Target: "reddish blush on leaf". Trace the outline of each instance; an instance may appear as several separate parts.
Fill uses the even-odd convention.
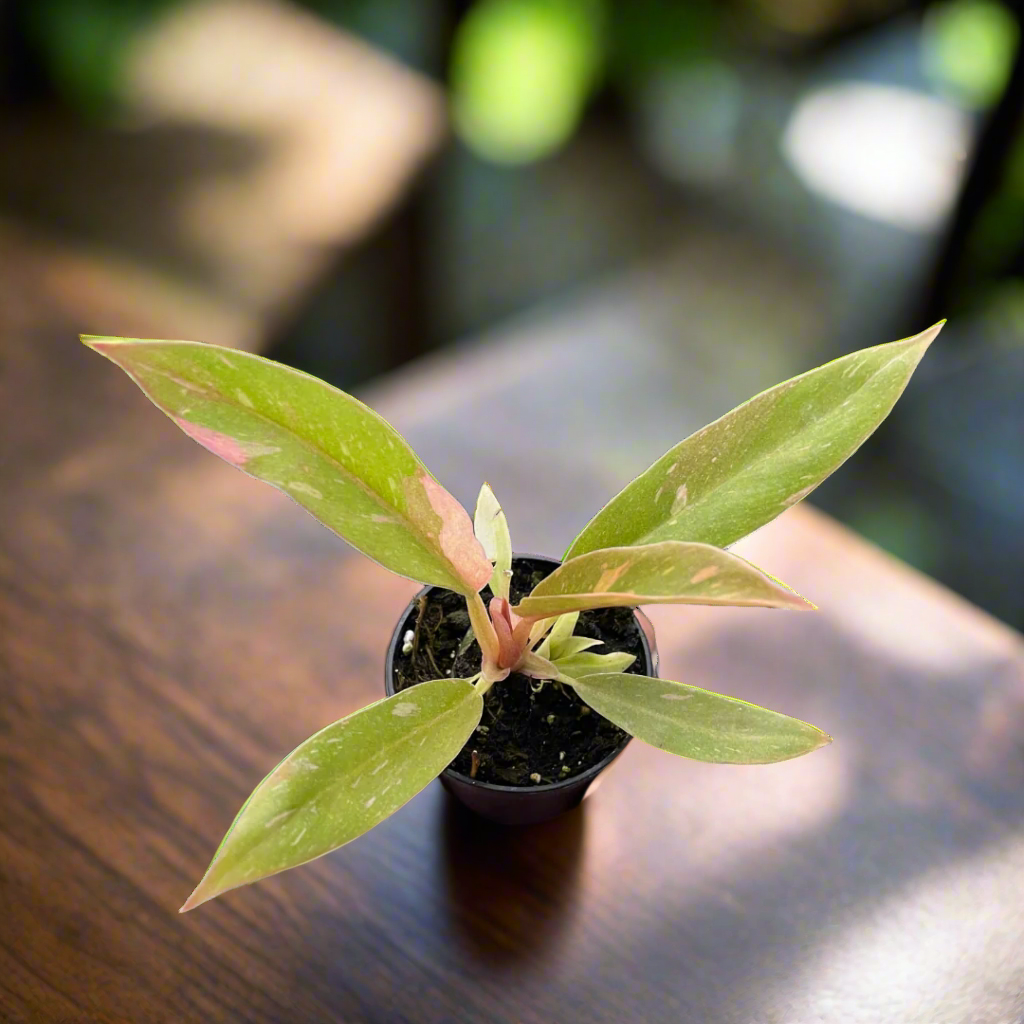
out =
[[[462,579],[478,592],[490,579],[492,566],[474,532],[472,521],[463,506],[444,488],[427,473],[422,473],[418,480],[433,512],[441,519],[437,538],[440,549]]]
[[[241,468],[251,459],[258,456],[276,454],[280,448],[255,442],[244,442],[216,430],[198,425],[179,417],[173,417],[175,422],[186,434],[205,448],[234,466]]]

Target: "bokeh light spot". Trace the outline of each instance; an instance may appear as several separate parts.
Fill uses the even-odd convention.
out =
[[[922,44],[925,67],[931,77],[960,101],[970,106],[984,107],[995,101],[1005,87],[1018,43],[1019,32],[1013,16],[999,0],[950,0],[933,6],[925,20]]]
[[[453,119],[459,136],[479,155],[494,162],[516,164],[531,162],[554,152],[570,137],[578,122],[602,60],[601,6],[591,0],[482,0],[461,22],[453,45],[451,77]]]

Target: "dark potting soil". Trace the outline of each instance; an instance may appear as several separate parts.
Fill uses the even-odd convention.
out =
[[[526,787],[573,778],[618,749],[627,734],[584,703],[569,686],[550,681],[540,682],[514,672],[504,681],[494,684],[484,697],[484,713],[479,727],[450,766],[457,772],[482,782]],[[414,631],[414,648],[409,655],[398,649],[393,660],[395,692],[424,681],[443,677],[468,678],[479,672],[481,655],[475,638],[461,654],[459,650],[471,628],[464,598],[438,588],[422,598],[404,622],[400,635]],[[593,653],[629,652],[637,658],[626,672],[644,672],[641,631],[631,609],[615,608],[582,612],[574,634],[604,641]],[[515,558],[510,588],[512,603],[517,602],[555,568],[530,558]],[[485,604],[491,599],[489,587],[481,591]]]

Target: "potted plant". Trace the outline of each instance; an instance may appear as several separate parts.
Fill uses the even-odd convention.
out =
[[[555,679],[552,687],[524,666],[514,670],[498,689],[485,692],[483,717],[472,737],[440,777],[444,787],[475,812],[503,824],[526,824],[547,820],[579,804],[596,777],[618,756],[632,737],[581,700],[572,686]],[[427,587],[411,602],[396,626],[385,662],[385,688],[388,696],[440,675],[442,663],[449,678],[473,674],[481,668],[481,655],[462,598],[442,588]],[[549,660],[562,674],[619,670],[646,676],[657,675],[657,657],[652,628],[645,616],[626,606],[571,612],[536,624],[537,633],[546,632],[531,653]],[[497,540],[497,549],[485,542],[485,553],[497,555],[491,581],[481,595],[489,609],[494,595],[519,602],[560,565],[557,560],[535,556],[512,556],[506,521],[487,483],[478,497],[475,527],[478,538]]]
[[[588,783],[634,737],[686,758],[725,763],[769,763],[803,755],[831,741],[816,727],[743,701],[657,677],[654,653],[633,610],[651,602],[805,609],[813,605],[726,548],[804,498],[858,448],[888,414],[942,324],[911,338],[858,351],[767,390],[679,443],[623,489],[582,529],[559,562],[513,554],[507,522],[489,486],[482,487],[473,519],[433,477],[400,434],[362,402],[308,375],[249,353],[197,343],[84,336],[84,343],[118,364],[185,433],[229,463],[283,491],[347,541],[386,568],[428,586],[400,617],[387,658],[386,697],[315,733],[281,761],[255,789],[236,817],[184,911],[231,889],[312,860],[366,833],[440,775],[470,806],[507,820],[535,820],[578,801]],[[530,765],[531,747],[543,748],[544,767]],[[575,727],[558,733],[563,717]]]

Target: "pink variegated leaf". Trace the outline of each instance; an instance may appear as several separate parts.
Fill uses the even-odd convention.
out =
[[[400,575],[467,594],[476,592],[488,582],[493,569],[475,535],[468,513],[430,474],[405,439],[375,412],[351,396],[311,376],[253,354],[194,342],[143,340],[85,336],[82,341],[124,369],[152,401],[190,437],[231,464],[281,490],[360,551]]]
[[[808,610],[815,606],[735,554],[704,544],[664,540],[653,544],[601,549],[568,560],[538,584],[512,611],[524,619],[535,619],[588,609],[623,606],[631,607],[659,603],[768,607]]]

